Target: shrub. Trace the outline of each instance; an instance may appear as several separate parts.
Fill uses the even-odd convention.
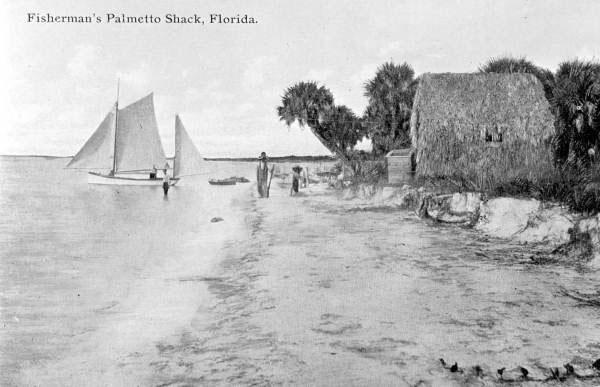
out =
[[[567,206],[572,210],[589,214],[595,214],[600,212],[600,163],[582,167],[577,162],[563,164],[555,168],[541,171],[531,178],[518,178],[496,187],[491,193],[492,195],[529,196],[544,201],[552,201],[559,202]]]
[[[387,175],[387,165],[385,160],[365,160],[361,161],[351,161],[352,179],[353,184],[380,184],[386,181]]]

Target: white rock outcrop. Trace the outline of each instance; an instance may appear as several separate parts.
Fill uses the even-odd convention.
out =
[[[487,202],[483,203],[480,209],[480,215],[475,228],[489,235],[502,238],[510,238],[525,230],[531,217],[540,210],[541,206],[540,202],[534,199],[522,199],[506,198],[502,197],[488,200]]]
[[[345,190],[343,196],[346,199],[362,200],[361,205],[371,207],[383,207],[413,210],[420,216],[431,218],[441,222],[471,226],[489,236],[511,240],[521,243],[542,243],[554,248],[561,246],[571,246],[579,234],[588,234],[594,256],[590,264],[600,269],[600,215],[590,218],[579,220],[578,216],[568,211],[565,207],[555,204],[542,203],[535,199],[527,199],[503,197],[484,200],[482,193],[472,192],[436,195],[423,188],[417,189],[407,185],[400,187],[376,187],[363,185]]]
[[[448,223],[472,225],[477,221],[479,214],[481,203],[481,193],[468,192],[466,193],[456,193],[447,195],[433,196],[424,198],[421,211],[427,216],[441,222]]]

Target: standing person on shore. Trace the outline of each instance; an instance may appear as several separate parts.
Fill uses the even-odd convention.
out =
[[[292,168],[293,173],[292,176],[292,185],[290,191],[290,196],[292,196],[296,195],[299,191],[299,187],[300,179],[302,178],[301,175],[302,168],[298,166],[296,166]]]
[[[164,196],[167,196],[169,188],[170,182],[170,177],[168,173],[168,171],[165,167],[164,171],[163,182],[163,186]]]
[[[259,161],[257,168],[257,185],[258,193],[260,197],[268,197],[268,177],[269,173],[267,161],[267,157],[265,152],[261,152],[261,153],[258,159]]]

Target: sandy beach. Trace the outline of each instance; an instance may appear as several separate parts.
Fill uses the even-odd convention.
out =
[[[151,364],[151,374],[143,384],[160,385],[422,385],[494,385],[497,381],[496,368],[526,366],[534,377],[545,377],[548,367],[571,363],[585,368],[599,355],[600,329],[597,310],[579,307],[571,300],[556,293],[559,286],[584,290],[593,289],[596,276],[592,273],[579,273],[561,268],[541,268],[523,263],[530,249],[483,238],[472,230],[439,226],[425,222],[406,212],[366,207],[352,201],[341,201],[326,186],[313,186],[292,199],[288,195],[289,185],[278,180],[270,200],[252,198],[247,204],[245,240],[231,241],[226,245],[223,259],[212,277],[202,279],[208,286],[210,299],[200,306],[190,324],[179,337],[161,340]],[[439,358],[458,363],[465,372],[458,375],[450,373],[440,365]],[[471,368],[477,365],[483,369],[484,377],[471,376]]]

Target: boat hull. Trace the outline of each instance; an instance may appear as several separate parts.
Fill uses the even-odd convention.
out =
[[[163,183],[162,178],[151,179],[146,177],[115,175],[114,176],[106,175],[94,172],[88,172],[88,183],[91,184],[114,185],[124,185],[147,186],[162,186]],[[180,180],[177,178],[171,178],[170,183],[171,186],[173,186]]]
[[[228,179],[220,180],[210,179],[209,182],[209,184],[214,185],[236,185],[236,181],[234,180]]]

